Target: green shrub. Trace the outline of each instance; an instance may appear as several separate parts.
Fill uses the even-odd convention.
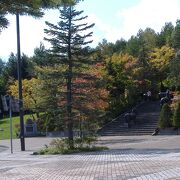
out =
[[[45,122],[42,118],[38,118],[36,121],[37,127],[38,132],[45,132],[46,130]]]
[[[46,146],[38,152],[33,153],[34,155],[41,154],[39,155],[50,154],[67,154],[80,152],[89,151],[95,151],[104,150],[108,149],[106,147],[102,147],[94,146],[92,143],[98,138],[94,137],[86,137],[82,138],[75,138],[73,143],[74,145],[74,149],[70,148],[69,143],[69,142],[68,138],[62,139],[54,139],[50,144],[50,146]]]
[[[174,127],[179,128],[180,128],[180,102],[179,102],[173,116],[173,123]]]
[[[120,96],[120,97],[113,98],[110,100],[110,104],[108,109],[110,117],[112,118],[116,118],[118,116],[128,107],[128,103],[126,98],[124,96]]]
[[[160,128],[162,128],[171,127],[172,125],[172,119],[171,121],[172,116],[172,112],[170,107],[166,102],[162,107],[160,114],[159,121],[158,123]]]

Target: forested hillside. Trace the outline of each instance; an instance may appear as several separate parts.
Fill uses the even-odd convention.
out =
[[[156,99],[159,91],[164,91],[167,87],[173,90],[180,90],[180,20],[177,20],[175,27],[171,22],[167,22],[158,33],[149,27],[144,30],[140,29],[136,36],[132,36],[128,41],[120,37],[115,43],[108,42],[104,38],[95,49],[90,46],[92,33],[94,24],[85,24],[80,21],[86,21],[86,16],[82,16],[82,11],[77,11],[74,5],[60,7],[60,17],[58,25],[50,22],[46,22],[47,26],[45,39],[51,43],[51,48],[47,50],[43,44],[34,50],[34,54],[31,58],[24,54],[22,56],[22,68],[23,88],[24,110],[30,110],[37,115],[41,129],[51,131],[68,129],[70,132],[74,129],[78,129],[90,131],[94,131],[103,123],[117,116],[128,108],[141,101],[142,94],[150,90],[152,93],[152,98]],[[17,58],[15,54],[11,54],[7,62],[0,59],[0,90],[1,95],[9,94],[13,96],[18,96],[17,77]],[[89,28],[90,32],[84,33]],[[1,110],[3,111],[2,105]]]

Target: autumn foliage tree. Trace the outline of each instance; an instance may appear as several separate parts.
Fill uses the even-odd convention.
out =
[[[23,97],[24,107],[25,110],[30,109],[34,110],[38,108],[37,107],[38,102],[40,99],[37,93],[40,88],[40,84],[41,84],[40,80],[36,79],[37,78],[33,78],[29,80],[27,79],[22,80],[22,93]],[[8,92],[10,95],[15,97],[18,98],[18,82],[17,80],[15,81],[9,85]]]
[[[161,82],[167,78],[169,71],[170,67],[170,63],[175,56],[175,50],[172,48],[168,46],[163,46],[160,48],[156,48],[151,52],[149,56],[150,56],[149,63],[151,67],[151,76],[155,76],[152,78],[157,80],[157,82]]]
[[[74,111],[77,112],[77,116],[78,114],[81,122],[79,123],[83,123],[85,127],[83,128],[90,132],[91,131],[95,131],[97,130],[97,126],[100,122],[96,121],[101,119],[100,118],[104,113],[108,106],[108,98],[109,92],[106,90],[103,77],[101,72],[103,67],[100,63],[95,63],[97,64],[91,66],[86,70],[86,74],[83,75],[79,77],[76,77],[73,82],[73,90],[72,88],[73,94],[73,103],[72,101]]]

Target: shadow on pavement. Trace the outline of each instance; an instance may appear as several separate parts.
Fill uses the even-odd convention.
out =
[[[8,148],[9,147],[0,145],[0,152],[6,151]]]
[[[147,156],[152,155],[154,156],[152,157],[163,155],[167,154],[165,155],[172,154],[173,152],[173,156],[174,158],[176,153],[180,153],[180,148],[178,149],[170,149],[172,150],[168,149],[136,149],[130,148],[126,148],[124,149],[114,149],[101,151],[87,152],[75,153],[71,154],[69,154],[74,156],[79,155],[77,156],[82,155],[84,156],[89,155],[87,156],[92,155],[120,155],[124,156],[122,155],[146,155],[144,156],[149,155]]]
[[[110,144],[108,143],[112,144],[127,143],[138,143],[143,142],[147,139],[119,139],[115,140],[114,138],[114,140],[112,139],[110,140],[98,140],[99,143],[103,145],[104,144]]]
[[[176,153],[180,153],[180,148],[176,149],[164,149],[156,148],[158,149],[154,148],[151,149],[147,148],[149,149],[143,148],[144,149],[129,148],[126,148],[122,149],[117,149],[109,151],[109,153],[118,154],[137,154],[148,155],[152,154],[154,155],[158,154],[156,155],[165,154]]]

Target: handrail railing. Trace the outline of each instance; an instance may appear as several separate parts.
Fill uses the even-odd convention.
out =
[[[124,115],[130,111],[127,111],[121,114],[117,117],[113,119],[109,122],[102,126],[98,131],[100,131],[107,126],[118,119],[124,118]],[[131,111],[132,109],[136,109],[143,104],[144,104],[144,101],[141,101],[140,103],[136,105],[132,108],[131,107]]]

